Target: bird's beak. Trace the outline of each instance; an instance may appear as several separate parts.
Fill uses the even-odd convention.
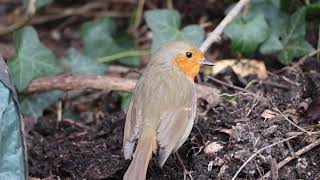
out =
[[[215,65],[207,60],[204,60],[200,63],[202,65],[213,66]]]

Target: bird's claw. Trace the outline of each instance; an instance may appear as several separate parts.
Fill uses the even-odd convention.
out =
[[[183,173],[184,179],[185,180],[187,180],[187,176],[188,176],[190,180],[193,180],[192,174],[191,176],[192,171],[188,171],[186,168]]]

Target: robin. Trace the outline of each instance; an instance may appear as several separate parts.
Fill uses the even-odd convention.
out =
[[[125,159],[130,159],[133,155],[133,159],[124,176],[124,180],[143,180],[146,178],[147,168],[153,152],[155,154],[159,144],[158,160],[159,166],[162,167],[171,153],[176,151],[185,142],[191,131],[196,115],[197,96],[194,82],[194,78],[198,73],[201,65],[214,65],[206,60],[202,52],[188,43],[183,41],[171,41],[161,46],[153,56],[135,87],[131,101],[129,106],[125,125],[123,146]],[[134,154],[133,153],[136,141],[138,141]]]

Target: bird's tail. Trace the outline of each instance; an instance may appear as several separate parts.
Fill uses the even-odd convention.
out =
[[[142,133],[139,138],[137,146],[135,152],[133,156],[133,159],[123,178],[125,180],[145,180],[148,166],[153,151],[155,154],[157,146],[156,141],[156,133],[154,129],[150,127],[145,127],[142,131]]]

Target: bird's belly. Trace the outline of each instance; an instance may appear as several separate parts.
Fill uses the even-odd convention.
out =
[[[151,124],[156,130],[160,123],[162,115],[167,112],[174,111],[178,111],[184,109],[190,111],[195,111],[195,110],[192,104],[193,99],[194,95],[194,91],[190,88],[195,88],[185,83],[174,83],[170,85],[165,84],[157,89],[148,93],[149,98],[143,98],[147,100],[146,101],[142,111],[143,115],[143,120],[145,124]],[[189,126],[192,126],[193,122],[192,124]]]

